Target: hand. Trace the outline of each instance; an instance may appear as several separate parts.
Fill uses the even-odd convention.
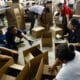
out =
[[[52,73],[56,70],[57,70],[57,67],[53,68],[54,67],[49,67],[49,72]]]

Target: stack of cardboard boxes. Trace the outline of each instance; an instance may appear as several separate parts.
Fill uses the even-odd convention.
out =
[[[19,28],[22,29],[26,28],[25,27],[24,15],[23,17],[24,13],[23,8],[20,8],[22,7],[18,5],[20,4],[14,3],[13,3],[11,7],[10,5],[11,8],[6,11],[7,21],[8,19],[8,24],[9,26],[14,25]],[[22,12],[23,12],[23,13],[22,14]]]

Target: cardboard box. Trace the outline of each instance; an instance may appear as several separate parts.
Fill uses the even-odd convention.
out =
[[[36,62],[36,64],[40,62],[41,58],[43,57],[45,65],[46,64],[48,64],[48,51],[44,52],[44,53],[39,49],[40,47],[40,45],[35,45],[37,46],[34,46],[24,51],[23,50],[24,59],[25,63],[30,63],[34,61]]]
[[[45,32],[44,34],[43,32],[42,39],[42,47],[52,47],[52,43],[53,45],[52,40],[52,32]]]
[[[8,67],[14,63],[13,57],[12,59],[11,57],[4,55],[0,55],[0,78],[1,78],[3,74],[7,71]]]
[[[14,64],[10,66],[9,66],[7,71],[3,76],[1,79],[2,80],[29,80],[29,65],[28,64],[24,66],[18,64]]]
[[[35,46],[26,50],[23,52],[25,64],[26,63],[30,64],[29,65],[29,72],[30,80],[32,80],[35,75],[37,72],[37,70],[39,66],[41,59],[42,58],[43,58],[43,62],[46,64],[48,64],[48,52],[41,53],[43,52],[39,50],[40,45],[36,45],[38,46]],[[28,60],[25,59],[26,57],[27,59]],[[29,54],[29,55],[28,56],[28,54]]]
[[[44,64],[43,61],[43,59],[41,59],[41,61],[36,74],[34,79],[37,80],[53,80],[54,76],[55,78],[56,72],[50,73],[49,70],[49,66]]]
[[[19,28],[21,29],[25,29],[25,25],[24,16],[23,15],[25,14],[22,14],[22,10],[18,3],[13,3],[15,4],[12,4],[11,8],[7,10],[6,11],[6,12],[8,23],[9,26],[14,25]],[[24,12],[23,11],[23,13],[24,13]]]
[[[42,35],[44,31],[44,27],[43,27],[37,26],[39,27],[34,27],[32,30],[32,36],[35,38],[40,38]]]
[[[41,60],[43,57],[43,62],[44,64],[48,64],[48,53],[46,53],[48,52],[44,53],[41,55],[36,56],[34,59],[30,60],[30,77],[32,77],[32,79],[37,72],[37,70],[39,66]],[[34,73],[34,74],[33,75],[33,73]]]
[[[63,29],[59,27],[55,26],[54,26],[50,28],[51,33],[52,31],[52,35],[55,39],[57,34],[62,36],[63,34]]]

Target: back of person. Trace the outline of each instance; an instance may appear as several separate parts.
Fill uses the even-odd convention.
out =
[[[52,13],[48,7],[46,7],[46,9],[44,13],[43,12],[40,18],[40,22],[41,26],[45,27],[45,29],[49,29],[49,27],[53,25],[53,19],[52,21],[53,17],[52,19]]]
[[[71,61],[65,64],[64,64],[56,78],[58,80],[80,80],[80,65],[79,67],[80,63],[80,53],[77,51],[75,51],[75,58]]]
[[[69,15],[69,18],[71,18],[73,14],[73,13],[72,9],[65,4],[64,3],[64,7],[62,11],[62,16]]]

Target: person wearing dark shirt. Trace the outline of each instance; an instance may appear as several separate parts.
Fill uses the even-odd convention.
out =
[[[80,24],[78,20],[74,18],[70,20],[72,21],[69,22],[68,28],[69,30],[68,35],[69,33],[68,37],[68,41],[71,43],[76,43],[80,42]]]
[[[73,13],[72,9],[65,4],[59,3],[58,6],[61,17],[62,15],[62,19],[63,31],[64,29],[63,35],[65,35],[68,31],[67,25],[69,20],[72,18]]]
[[[17,49],[17,42],[16,44],[15,39],[16,37],[20,38],[20,42],[22,38],[26,39],[29,43],[31,46],[33,42],[33,41],[30,40],[22,34],[23,33],[14,26],[10,26],[10,28],[9,26],[5,35],[6,39],[6,47],[12,49]]]

